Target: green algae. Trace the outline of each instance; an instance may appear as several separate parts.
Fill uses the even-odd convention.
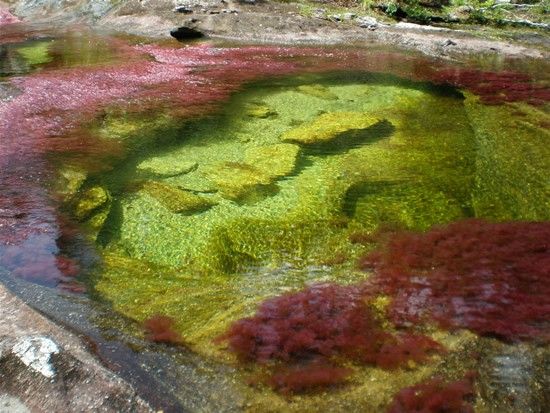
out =
[[[497,106],[485,106],[477,103],[477,98],[469,96],[465,103],[468,115],[475,131],[477,148],[476,157],[476,176],[473,197],[476,216],[498,220],[527,220],[542,221],[550,219],[550,182],[548,178],[550,169],[550,147],[548,143],[550,136],[547,126],[550,121],[549,113],[520,103]]]
[[[44,64],[51,62],[53,58],[50,53],[50,49],[52,45],[52,42],[48,40],[42,41],[33,42],[29,45],[23,46],[17,48],[17,52],[25,59],[28,64],[32,66],[36,66]]]
[[[90,217],[91,214],[104,206],[109,202],[110,196],[107,190],[100,186],[95,186],[85,190],[78,198],[75,204],[74,211],[75,216],[80,220],[84,220]]]
[[[516,162],[500,165],[502,153],[514,161],[513,144],[482,118],[490,112],[534,111],[519,105],[496,108],[480,106],[474,99],[434,94],[420,87],[398,87],[376,82],[331,84],[322,87],[338,99],[326,99],[286,87],[244,92],[232,99],[224,113],[181,126],[160,115],[150,116],[151,124],[135,115],[114,111],[105,119],[101,129],[104,136],[129,142],[134,147],[155,148],[146,142],[169,142],[156,150],[136,152],[116,184],[121,188],[141,173],[156,174],[156,181],[146,183],[142,190],[122,192],[116,199],[118,215],[112,215],[106,223],[117,235],[104,245],[102,273],[95,279],[94,290],[122,314],[139,322],[159,313],[175,318],[176,328],[195,352],[218,362],[234,364],[233,356],[213,342],[233,321],[252,314],[257,304],[266,298],[316,282],[354,283],[369,276],[354,269],[354,260],[366,250],[348,240],[353,233],[374,231],[382,224],[390,222],[416,231],[470,216],[541,218],[544,174],[548,169],[543,148],[531,158],[539,170],[523,175],[524,166]],[[249,411],[381,411],[398,389],[445,370],[441,359],[429,364],[389,373],[379,369],[353,366],[354,376],[348,386],[333,392],[294,397],[291,402],[267,389],[242,388]],[[187,215],[170,206],[182,193],[209,201],[209,208]],[[336,138],[350,131],[371,131],[384,118],[386,127],[376,137],[349,144]],[[473,335],[434,334],[452,350],[477,339]],[[521,175],[517,187],[502,188],[488,178],[496,171],[508,180]],[[258,102],[278,116],[251,116],[245,111]],[[497,215],[487,204],[491,196],[505,199]],[[535,115],[526,114],[515,129],[531,125],[536,130]],[[312,129],[326,145],[319,150],[311,150]],[[182,173],[172,174],[179,162],[194,166]],[[304,136],[301,143],[280,143],[290,136]],[[247,380],[247,373],[239,371],[234,379],[241,384]],[[529,142],[515,142],[522,154]],[[163,174],[142,166],[154,164]]]

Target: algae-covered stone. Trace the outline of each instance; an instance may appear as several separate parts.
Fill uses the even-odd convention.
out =
[[[297,90],[301,93],[312,96],[322,99],[329,100],[337,100],[338,96],[330,91],[326,86],[319,84],[312,84],[310,85],[302,85],[297,87]]]
[[[107,204],[110,200],[110,196],[107,190],[100,186],[94,186],[84,191],[80,196],[76,202],[74,210],[75,215],[79,220],[83,220],[87,218],[95,211],[101,208]]]
[[[284,143],[257,147],[253,147],[246,151],[245,156],[245,162],[255,167],[263,173],[273,178],[275,178],[289,175],[295,168],[300,150],[298,145]]]
[[[163,204],[166,208],[175,213],[190,214],[207,210],[215,204],[214,202],[205,198],[187,191],[181,190],[166,184],[158,182],[149,181],[143,184],[143,190],[148,194]]]
[[[294,142],[304,144],[313,144],[327,142],[332,140],[344,133],[356,130],[362,130],[370,127],[381,121],[380,119],[367,113],[351,112],[332,112],[322,114],[309,123],[305,123],[282,134],[281,139],[284,141]]]
[[[184,160],[177,157],[154,157],[143,161],[137,165],[136,169],[139,171],[156,175],[160,177],[168,177],[186,174],[196,169],[198,165],[198,162]]]
[[[254,103],[247,105],[245,113],[248,117],[263,119],[275,116],[277,115],[277,112],[270,108],[268,105],[260,103]]]
[[[65,200],[68,200],[74,196],[80,189],[87,177],[87,173],[83,170],[72,166],[68,166],[60,169],[59,175],[58,186],[59,188],[57,192],[64,197]]]
[[[235,200],[239,199],[262,186],[269,185],[274,179],[274,177],[251,165],[245,163],[233,162],[224,162],[210,169],[207,173],[207,178],[215,184],[224,197]]]

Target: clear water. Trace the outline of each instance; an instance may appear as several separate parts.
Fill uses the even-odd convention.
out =
[[[0,159],[0,263],[12,276],[68,293],[88,295],[126,318],[128,324],[115,327],[143,339],[142,322],[157,315],[171,316],[187,347],[140,344],[141,350],[172,354],[175,368],[186,372],[189,352],[195,355],[194,381],[185,384],[168,374],[161,379],[176,387],[165,399],[175,399],[188,409],[206,411],[385,411],[398,390],[437,375],[455,381],[471,369],[478,372],[473,403],[477,411],[543,411],[548,385],[548,346],[544,341],[518,340],[512,344],[496,338],[481,337],[466,329],[449,331],[433,325],[420,329],[449,350],[425,362],[391,370],[345,361],[354,373],[345,385],[295,395],[279,394],[261,382],[250,387],[250,378],[269,374],[269,365],[239,363],[226,343],[213,342],[235,321],[252,315],[263,300],[319,283],[358,284],[374,275],[357,267],[358,260],[377,246],[376,242],[352,242],[358,234],[368,236],[388,227],[420,232],[468,218],[498,221],[550,221],[550,157],[548,139],[547,73],[543,62],[495,62],[488,59],[456,67],[417,56],[376,49],[350,50],[238,47],[143,45],[136,41],[93,36],[68,35],[1,44]],[[115,325],[107,318],[95,322],[110,331]],[[518,72],[516,82],[498,73]],[[472,71],[474,80],[464,81],[466,71]],[[488,78],[481,88],[475,76]],[[532,94],[516,96],[516,89]]]

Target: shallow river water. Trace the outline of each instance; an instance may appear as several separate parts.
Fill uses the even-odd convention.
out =
[[[459,65],[375,46],[365,49],[226,45],[207,42],[189,45],[77,33],[49,34],[12,31],[0,39],[0,274],[3,281],[28,300],[38,290],[50,298],[38,309],[92,337],[116,370],[135,384],[157,408],[167,411],[335,412],[356,411],[542,412],[549,403],[550,218],[549,67],[542,61],[509,61],[485,55]]]

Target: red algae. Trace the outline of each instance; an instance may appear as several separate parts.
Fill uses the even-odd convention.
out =
[[[286,367],[275,371],[267,382],[272,389],[284,395],[290,395],[310,392],[326,388],[344,384],[352,371],[350,369],[339,367],[323,362],[315,362],[302,366]]]
[[[435,378],[410,387],[405,388],[398,392],[393,401],[387,410],[387,413],[473,413],[474,410],[468,400],[474,397],[473,380],[473,375],[467,374],[464,379],[449,383],[445,383],[441,378]]]
[[[548,318],[550,311],[550,222],[515,222],[493,223],[472,219],[434,228],[426,233],[401,232],[393,235],[388,241],[384,241],[382,248],[371,253],[359,260],[362,269],[373,269],[376,274],[372,286],[375,291],[392,297],[389,313],[390,319],[400,327],[432,319],[442,327],[454,329],[465,328],[482,335],[497,337],[507,341],[528,340],[539,340],[547,343],[549,339]]]
[[[21,22],[18,18],[9,12],[9,10],[2,8],[0,8],[0,27],[6,25],[17,23]]]
[[[143,325],[147,333],[146,338],[151,341],[161,343],[176,345],[180,345],[184,343],[182,336],[174,330],[175,321],[170,317],[162,315],[156,315],[144,321]]]
[[[444,83],[457,87],[466,89],[479,96],[481,102],[487,105],[499,105],[508,102],[516,102],[520,101],[535,105],[543,105],[550,100],[550,87],[536,83],[528,76],[524,74],[515,72],[485,72],[480,70],[470,69],[464,69],[448,68],[438,71],[433,75],[432,80],[436,83]]]
[[[302,291],[287,294],[267,300],[261,304],[255,316],[242,319],[234,323],[218,341],[227,341],[230,350],[236,354],[240,360],[264,363],[271,361],[280,361],[299,365],[311,360],[327,363],[334,359],[343,359],[388,369],[394,369],[408,366],[411,361],[420,363],[426,361],[435,353],[440,353],[444,351],[441,345],[427,337],[407,334],[392,334],[384,330],[365,302],[360,289],[354,286],[342,286],[331,284],[323,284],[309,287]],[[321,383],[315,383],[316,376],[321,381],[324,373],[314,369],[311,379],[312,385],[317,388]],[[298,367],[290,377],[300,376],[302,370]],[[281,377],[281,388],[289,387]],[[303,374],[305,379],[308,375],[307,370]]]

